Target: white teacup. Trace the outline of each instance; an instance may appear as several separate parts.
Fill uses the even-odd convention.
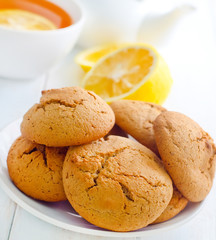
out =
[[[45,31],[14,30],[0,27],[0,77],[20,79],[30,79],[38,77],[46,72],[65,57],[71,50],[77,41],[83,26],[84,18],[82,11],[78,4],[70,0],[49,0],[64,9],[73,19],[74,23],[70,26],[65,28],[53,30]]]

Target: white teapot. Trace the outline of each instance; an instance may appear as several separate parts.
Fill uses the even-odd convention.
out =
[[[148,0],[77,0],[81,5],[83,9],[86,19],[83,30],[80,37],[79,41],[79,45],[83,47],[90,47],[96,45],[104,44],[114,42],[116,43],[121,42],[132,42],[137,41],[139,30],[146,16],[150,13],[162,14],[166,13],[170,13],[180,6],[173,5],[173,0],[172,3],[162,1]],[[188,6],[188,4],[180,3],[182,9]],[[164,8],[159,6],[160,4],[166,7]]]

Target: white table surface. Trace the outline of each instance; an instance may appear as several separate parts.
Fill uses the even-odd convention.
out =
[[[215,58],[216,54],[216,23],[214,25],[216,13],[216,4],[215,0],[201,0],[196,2],[197,7],[194,11],[186,15],[176,22],[172,32],[167,31],[166,38],[160,40],[148,38],[143,32],[140,36],[140,39],[154,44],[158,50],[164,57],[168,63],[174,80],[173,88],[169,97],[164,105],[167,109],[183,112],[195,120],[216,140],[216,62]],[[77,47],[65,60],[46,75],[34,80],[24,80],[22,81],[0,78],[0,129],[16,119],[21,117],[35,102],[39,101],[41,89],[46,89],[77,85],[83,74],[82,70],[74,64],[74,56],[80,49]],[[109,238],[96,237],[64,230],[40,220],[29,213],[10,200],[8,196],[0,188],[0,240],[53,240],[62,239],[66,240],[73,239],[89,239],[93,240],[100,239],[104,240]],[[148,237],[149,240],[158,239],[162,240],[173,239],[178,240],[182,239],[187,240],[216,240],[216,183],[214,186],[208,198],[208,202],[197,216],[187,224],[177,229],[168,232],[164,232],[156,236]],[[127,239],[147,239],[141,237]]]

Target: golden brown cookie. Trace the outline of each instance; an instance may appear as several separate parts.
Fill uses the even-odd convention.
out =
[[[10,177],[16,186],[23,192],[27,195],[33,198],[40,200],[51,202],[66,200],[66,198],[63,187],[62,178],[62,172],[63,162],[66,154],[67,148],[52,148],[46,147],[42,145],[36,144],[20,136],[12,145],[9,151],[7,160],[8,170]]]
[[[212,139],[198,124],[188,117],[180,113],[166,111],[158,116],[154,123],[155,138],[159,152],[164,164],[174,183],[178,189],[189,201],[196,202],[202,201],[207,195],[211,189],[215,173],[216,155],[216,149]]]
[[[116,120],[116,124],[122,128],[126,132],[133,137],[142,144],[150,149],[157,154],[158,154],[157,146],[156,146],[153,128],[153,122],[156,118],[161,112],[166,111],[166,109],[156,104],[139,101],[129,100],[121,100],[111,103],[111,106],[115,114]]]
[[[75,210],[84,218],[91,223],[103,228],[115,231],[132,231],[146,226],[158,218],[167,206],[172,196],[173,191],[172,182],[170,178],[160,163],[158,157],[150,150],[144,146],[130,139],[117,136],[110,136],[105,139],[101,139],[86,145],[75,147],[70,147],[66,156],[63,168],[63,181],[65,192],[69,201]]]
[[[115,120],[114,113],[107,103],[105,102],[98,96],[92,92],[83,89],[79,87],[68,87],[70,88],[54,89],[42,92],[42,96],[39,104],[35,104],[24,116],[21,128],[22,135],[31,141],[48,146],[57,147],[76,145],[78,145],[90,142],[106,135],[113,127]]]
[[[182,211],[186,206],[188,202],[189,201],[185,198],[183,196],[174,186],[173,191],[173,195],[170,202],[169,203],[167,207],[159,217],[153,223],[153,224],[158,223],[160,223],[168,220],[174,217]]]

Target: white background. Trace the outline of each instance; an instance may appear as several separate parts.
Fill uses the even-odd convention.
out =
[[[168,24],[165,26],[161,23],[159,27],[153,29],[150,35],[146,34],[146,30],[150,31],[148,27],[144,23],[143,30],[140,35],[140,40],[153,44],[163,56],[169,65],[174,81],[171,93],[164,106],[170,110],[182,112],[194,119],[216,140],[216,58],[216,23],[216,4],[215,0],[200,0],[195,3],[196,9],[189,12],[176,19],[172,17],[166,20]],[[22,81],[0,78],[0,129],[16,119],[22,116],[35,102],[39,101],[41,89],[45,89],[77,85],[83,74],[82,70],[74,64],[74,55],[81,50],[77,47],[65,61],[57,66],[51,72],[40,78],[29,81]],[[36,218],[18,206],[8,198],[4,192],[0,188],[0,240],[4,240],[8,239],[13,240],[53,240],[62,239],[66,240],[87,239],[94,240],[107,238],[96,237],[70,232],[51,225]],[[186,225],[172,231],[163,233],[158,236],[147,237],[151,240],[158,239],[210,240],[216,240],[216,183],[209,197],[208,202],[199,215]],[[161,28],[166,35],[161,34]],[[131,239],[145,239],[136,237]]]

